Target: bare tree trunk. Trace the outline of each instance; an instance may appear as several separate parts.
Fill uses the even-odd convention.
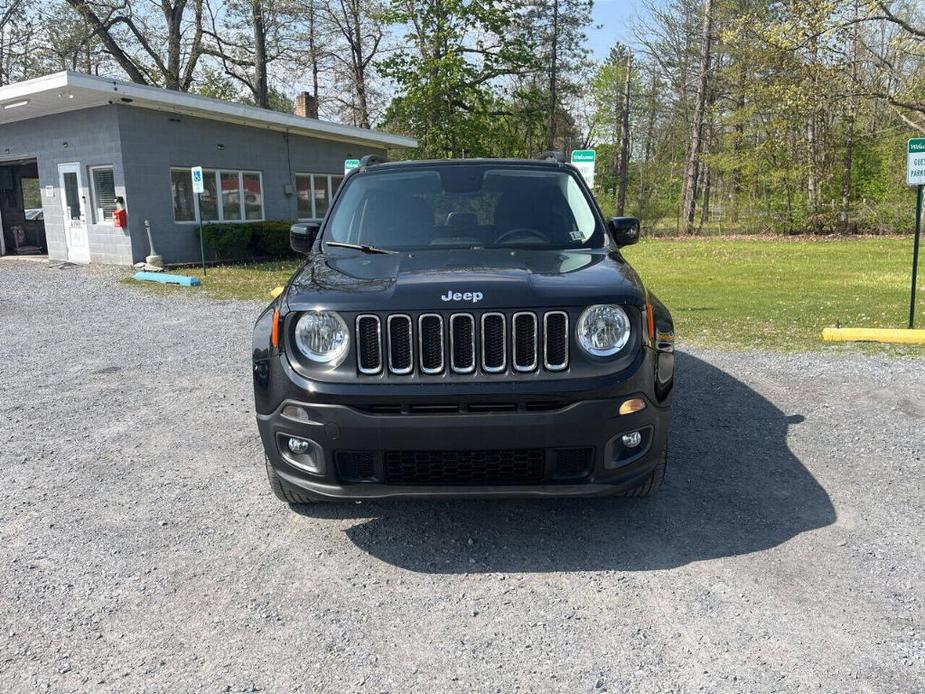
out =
[[[709,87],[709,78],[712,49],[713,0],[705,0],[704,8],[699,76],[693,116],[691,126],[686,158],[682,207],[681,216],[685,233],[690,234],[695,233],[695,222],[696,203],[707,95]]]
[[[552,0],[552,21],[550,41],[550,48],[551,52],[550,59],[547,137],[547,150],[555,150],[555,140],[557,132],[558,80],[558,62],[559,0]]]
[[[308,42],[310,66],[312,78],[313,95],[317,105],[319,98],[319,76],[320,72],[319,59],[319,49],[317,45],[317,30],[316,7],[316,0],[308,0]]]
[[[807,189],[807,201],[810,214],[815,215],[818,211],[820,186],[819,188],[818,143],[817,131],[818,123],[818,109],[814,100],[812,101],[806,125]],[[811,88],[814,94],[818,94],[818,40],[814,35],[810,41],[811,49],[811,67],[812,71]]]
[[[842,185],[842,204],[840,214],[840,225],[843,231],[847,231],[849,226],[852,203],[852,181],[857,102],[856,97],[852,95],[848,100],[846,119],[847,120]],[[858,79],[858,22],[853,27],[851,78],[851,89],[855,90]],[[857,20],[858,14],[858,0],[854,1],[854,19]]]
[[[165,88],[170,90],[179,91],[180,85],[180,80],[179,76],[181,59],[182,19],[185,6],[185,0],[181,0],[175,5],[166,0],[162,4],[162,10],[167,28],[167,43],[166,50],[167,60],[164,81]]]
[[[617,216],[624,216],[628,181],[628,167],[630,143],[630,112],[631,98],[630,93],[632,73],[632,53],[627,53],[622,109],[620,155],[618,173],[618,191],[616,204]]]
[[[646,101],[647,115],[645,135],[643,147],[643,166],[641,170],[638,191],[638,202],[637,207],[641,216],[650,198],[650,184],[648,178],[648,165],[652,159],[656,117],[655,96],[658,84],[657,72],[653,69],[651,73],[651,79]]]
[[[255,103],[258,107],[266,109],[270,108],[269,99],[269,92],[267,70],[266,29],[263,0],[252,0],[251,4],[254,44],[254,75],[253,88]]]

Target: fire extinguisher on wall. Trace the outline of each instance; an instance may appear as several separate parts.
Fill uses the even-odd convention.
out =
[[[124,198],[120,196],[115,197],[116,208],[113,212],[113,224],[115,228],[122,229],[127,229],[127,213],[124,204]]]

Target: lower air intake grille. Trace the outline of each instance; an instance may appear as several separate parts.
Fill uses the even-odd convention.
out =
[[[424,485],[532,484],[539,483],[545,478],[545,451],[541,449],[501,449],[497,450],[409,451],[385,451],[384,456],[384,471],[386,483],[393,484]]]
[[[335,456],[338,478],[344,482],[371,482],[378,481],[378,467],[377,463],[378,455],[375,451],[366,451],[360,450],[348,451],[338,451]]]
[[[593,449],[585,447],[581,448],[558,449],[554,451],[554,460],[553,477],[558,480],[581,479],[590,475]]]

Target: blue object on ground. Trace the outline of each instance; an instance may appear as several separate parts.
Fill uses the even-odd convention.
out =
[[[147,272],[136,272],[133,279],[140,281],[152,281],[167,284],[175,284],[183,286],[199,286],[201,283],[199,279],[194,277],[185,276],[170,274]]]

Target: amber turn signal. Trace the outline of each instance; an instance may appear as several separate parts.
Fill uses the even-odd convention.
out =
[[[633,398],[623,402],[619,409],[619,415],[625,415],[630,414],[644,410],[647,406],[645,401],[641,398]]]
[[[275,309],[273,315],[272,321],[271,336],[271,344],[273,348],[278,348],[279,336],[279,323],[280,317],[278,309]]]

